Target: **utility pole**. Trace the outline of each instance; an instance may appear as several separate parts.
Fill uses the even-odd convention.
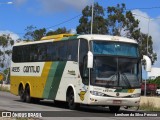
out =
[[[91,23],[91,35],[93,32],[93,23],[94,11],[94,0],[93,0],[92,5],[92,10]]]

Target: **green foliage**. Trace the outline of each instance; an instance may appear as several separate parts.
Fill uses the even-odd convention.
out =
[[[104,17],[104,10],[102,6],[101,6],[97,3],[95,3],[94,6],[94,14],[93,29],[93,33],[96,34],[106,34],[107,32],[107,28],[106,26],[107,22]],[[80,23],[77,27],[77,33],[80,34],[89,34],[91,29],[91,22],[92,8],[91,6],[87,6],[83,9],[82,14],[84,15],[80,18],[79,23]]]
[[[46,35],[46,36],[59,34],[70,33],[70,30],[67,30],[64,26],[63,28],[59,28],[54,31],[49,31]]]
[[[124,11],[125,13],[125,4],[122,4],[122,7],[119,3],[116,7],[109,7],[107,8],[108,16],[107,20],[108,22],[108,27],[110,30],[109,29],[109,34],[113,35],[117,35],[119,36],[122,34],[120,34],[122,30],[125,26],[126,21],[125,21],[126,19]]]
[[[4,74],[8,74],[8,73],[10,70],[10,68],[6,68],[3,72]]]
[[[9,92],[11,91],[7,88],[9,87],[4,87],[3,85],[0,85],[0,91]],[[1,80],[0,82],[2,82]]]
[[[124,4],[117,4],[117,6],[112,6],[108,7],[106,12],[105,13],[104,8],[97,3],[95,3],[94,6],[94,18],[93,29],[93,33],[98,34],[107,34],[117,36],[121,36],[133,39],[135,39],[138,43],[140,51],[140,55],[147,55],[151,58],[152,62],[153,65],[156,60],[157,60],[157,55],[154,51],[153,53],[153,44],[152,37],[147,35],[147,34],[142,33],[139,27],[139,20],[135,19],[131,11],[126,11],[126,5]],[[88,34],[90,33],[91,19],[91,6],[87,6],[83,9],[82,14],[82,16],[79,21],[80,24],[77,27],[77,33],[80,34]],[[147,51],[147,40],[148,42],[148,54]]]
[[[107,9],[107,11],[104,11],[104,8],[97,3],[94,4],[93,30],[93,34],[106,34],[118,36],[123,36],[128,38],[135,39],[138,43],[140,52],[140,56],[144,55],[148,55],[151,59],[152,61],[152,65],[157,59],[157,55],[153,50],[153,44],[152,37],[147,35],[147,34],[142,33],[139,27],[139,20],[135,19],[131,11],[127,11],[126,9],[126,5],[122,3],[123,4],[117,4],[117,6],[109,6]],[[46,36],[52,35],[65,33],[69,33],[70,31],[71,30],[67,30],[64,26],[63,28],[58,28],[58,29],[54,31],[49,31],[48,34],[45,28],[39,29],[35,29],[37,28],[33,26],[29,26],[25,29],[26,31],[26,33],[24,37],[26,41],[34,40],[32,41],[40,40],[43,36],[48,35]],[[80,34],[90,34],[91,28],[91,23],[92,7],[90,6],[86,6],[82,11],[82,16],[79,20],[79,24],[77,27],[77,33]],[[148,54],[147,51],[147,41],[148,43]],[[6,43],[2,44],[5,45],[5,44]]]
[[[25,28],[26,33],[25,33],[24,37],[26,41],[37,41],[41,39],[42,37],[46,35],[46,29],[44,28],[40,29],[36,29],[36,27],[35,27],[31,25],[32,26],[27,26],[26,30]]]
[[[24,39],[26,40],[23,40],[27,42],[30,41],[37,41],[41,40],[42,37],[46,36],[59,34],[66,33],[70,33],[70,30],[67,30],[65,27],[56,29],[55,31],[51,31],[47,32],[48,31],[44,28],[40,29],[36,29],[36,27],[35,27],[31,25],[32,26],[27,26],[26,30],[25,28],[26,34],[25,32]]]
[[[158,88],[160,88],[160,76],[159,76],[153,80],[149,80],[149,83],[157,84]]]
[[[4,34],[0,36],[0,45],[2,48],[0,51],[0,66],[1,68],[8,67],[9,66],[9,62],[7,61],[11,60],[7,58],[7,55],[10,59],[11,57],[12,50],[11,47],[12,47],[14,43],[14,39],[13,41],[12,38],[9,36],[11,35],[6,35]]]

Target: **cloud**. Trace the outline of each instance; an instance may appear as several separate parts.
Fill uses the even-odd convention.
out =
[[[75,10],[80,11],[86,6],[89,5],[94,1],[92,0],[13,0],[14,5],[17,7],[21,7],[22,5],[26,5],[26,7],[22,8],[28,10],[30,12],[38,14],[55,13],[60,12],[77,11]]]
[[[18,35],[10,31],[6,30],[7,31],[0,31],[0,35],[6,34],[6,35],[10,34],[10,37],[15,41],[20,38]]]
[[[70,34],[77,34],[76,29],[73,28],[70,30]]]
[[[160,59],[160,48],[159,46],[160,42],[159,38],[160,40],[160,19],[151,18],[148,14],[139,10],[133,10],[132,13],[136,14],[134,15],[136,19],[138,19],[140,21],[139,26],[140,27],[142,32],[148,34],[148,32],[151,37],[152,35],[153,45],[153,49],[157,54],[157,60],[154,65],[156,67],[160,67],[160,62],[158,62]],[[148,30],[148,26],[149,24],[149,28]],[[159,17],[160,16],[156,17],[159,18]]]
[[[26,0],[13,0],[13,2],[15,5],[20,6],[26,3],[28,1]]]
[[[45,12],[57,12],[67,10],[73,9],[78,10],[82,10],[86,5],[90,5],[92,1],[93,0],[38,0],[36,1],[40,2],[41,6]]]

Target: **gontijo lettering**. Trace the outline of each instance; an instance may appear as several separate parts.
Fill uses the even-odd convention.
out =
[[[25,73],[39,73],[40,71],[40,66],[24,66],[23,71]]]

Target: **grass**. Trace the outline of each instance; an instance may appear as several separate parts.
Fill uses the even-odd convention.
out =
[[[140,110],[151,111],[160,111],[160,108],[154,107],[154,101],[147,101],[147,103],[142,103],[144,104],[140,105],[140,109],[139,107]]]
[[[11,91],[7,88],[9,87],[6,87],[0,84],[0,91],[10,92]]]

